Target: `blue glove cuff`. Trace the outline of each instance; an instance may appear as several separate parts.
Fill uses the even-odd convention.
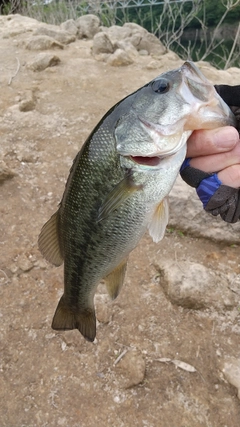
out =
[[[186,158],[182,164],[181,169],[180,167],[180,172],[182,172],[186,167],[190,167],[190,162],[191,158]]]
[[[216,173],[207,178],[203,179],[199,185],[196,190],[198,195],[198,196],[203,204],[203,207],[206,208],[206,206],[211,198],[219,187],[220,187],[222,183],[219,179]]]

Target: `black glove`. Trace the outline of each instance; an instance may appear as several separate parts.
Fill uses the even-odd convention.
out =
[[[225,102],[225,103],[231,107],[232,106],[236,106],[240,107],[240,85],[236,86],[222,85],[214,85],[215,88],[218,93]]]
[[[205,210],[215,216],[219,214],[223,220],[230,223],[234,223],[238,221],[240,217],[240,190],[222,184],[218,178],[217,173],[209,174],[190,166],[190,159],[186,159],[183,164],[180,171],[181,176],[188,185],[195,187],[198,195],[203,204]],[[229,105],[237,120],[237,128],[240,132],[240,86],[216,85],[215,88],[224,101]]]
[[[220,85],[215,85],[215,89],[225,102],[230,108],[234,114],[237,120],[237,124],[236,127],[240,133],[240,85],[236,86]]]

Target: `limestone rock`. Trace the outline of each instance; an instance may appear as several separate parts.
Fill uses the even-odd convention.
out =
[[[161,67],[160,62],[157,60],[152,60],[147,64],[146,68],[150,70],[159,70]]]
[[[240,400],[240,359],[235,358],[233,357],[229,357],[222,361],[221,365],[221,369],[225,377],[230,384],[237,388],[238,392],[238,397]]]
[[[145,361],[140,351],[134,350],[129,350],[124,356],[117,365],[117,370],[121,375],[122,383],[122,387],[129,388],[137,385],[141,383],[144,379],[146,367]]]
[[[168,61],[166,62],[173,61],[175,62],[180,60],[180,57],[174,52],[170,50],[165,53],[164,54],[161,58],[163,61]]]
[[[34,110],[35,106],[35,103],[33,99],[31,99],[27,98],[27,99],[22,100],[19,105],[19,110],[22,112],[26,112]]]
[[[34,71],[42,71],[49,67],[52,67],[58,65],[60,62],[60,58],[57,56],[49,53],[43,52],[41,52],[36,56],[32,62],[27,65],[29,69],[31,69]]]
[[[119,48],[120,49],[124,50],[132,60],[135,60],[139,54],[135,47],[128,41],[122,40],[124,41],[119,41],[114,44],[114,46],[115,50]]]
[[[74,20],[72,19],[70,19],[60,24],[60,29],[71,34],[75,36],[77,36],[78,32],[78,28]]]
[[[96,33],[100,32],[100,21],[98,17],[94,15],[90,14],[81,16],[75,21],[78,29],[78,36],[79,38],[83,38],[92,39]]]
[[[158,55],[152,55],[153,59],[147,64],[146,68],[149,69],[157,69],[159,70],[159,74],[163,71],[161,70],[170,69],[175,69],[179,67],[183,64],[183,62],[178,55],[171,51],[169,51],[160,56]]]
[[[161,274],[160,283],[168,299],[174,304],[191,309],[201,309],[213,307],[216,309],[231,309],[238,303],[234,293],[229,288],[228,280],[224,275],[214,271],[200,264],[187,261],[181,261],[176,263],[171,260],[160,263],[160,270]]]
[[[101,53],[97,54],[94,54],[94,59],[98,61],[105,62],[107,62],[111,54],[107,53]]]
[[[128,55],[128,53],[121,49],[117,49],[108,59],[108,64],[114,66],[124,66],[129,65],[133,63],[133,59]]]
[[[19,110],[22,112],[26,112],[31,111],[35,109],[36,101],[34,94],[31,90],[29,90],[25,92],[19,104]]]
[[[138,48],[139,51],[144,50],[148,52],[148,54],[154,55],[156,56],[160,56],[166,52],[166,49],[160,41],[156,36],[150,33],[148,33],[144,35],[140,41]]]
[[[122,27],[115,25],[114,25],[102,31],[108,32],[107,33],[108,35],[112,41],[113,42],[121,41],[131,36],[131,28],[129,28],[126,26],[122,26]]]
[[[226,223],[219,217],[215,217],[203,210],[201,202],[196,194],[196,191],[185,183],[179,176],[170,194],[170,214],[169,225],[190,233],[195,236],[209,238],[215,241],[222,241],[231,243],[231,244],[240,242],[240,222],[233,224]],[[182,215],[178,215],[180,211]]]
[[[159,56],[166,52],[166,49],[157,37],[150,33],[146,30],[137,24],[133,23],[127,23],[123,25],[123,29],[127,29],[131,31],[131,35],[127,38],[126,39],[131,42],[138,51],[144,50],[148,52],[148,54],[155,55]]]
[[[5,181],[14,177],[15,175],[14,171],[13,171],[9,168],[8,167],[3,160],[0,160],[0,184],[1,184]]]
[[[166,50],[157,38],[142,27],[133,23],[126,23],[122,27],[115,25],[111,26],[110,28],[100,27],[100,32],[94,36],[93,53],[96,60],[105,60],[111,65],[115,66],[124,65],[128,65],[135,61],[138,55],[154,55],[158,57],[162,55]],[[114,54],[108,58],[98,56],[104,53]]]
[[[139,55],[143,56],[147,56],[149,54],[147,50],[143,49],[139,50]]]
[[[142,33],[136,33],[132,35],[126,39],[129,42],[138,50],[136,51],[142,50],[139,47],[143,36]]]
[[[96,55],[104,53],[113,53],[114,50],[113,45],[107,34],[108,33],[100,32],[96,34],[93,39],[93,45],[92,49],[93,55]]]
[[[11,14],[13,15],[1,16],[0,14],[1,18],[0,33],[2,33],[4,38],[15,37],[18,35],[34,31],[39,24],[39,22],[35,19],[25,16],[19,15],[21,14]]]
[[[63,44],[60,43],[53,38],[46,35],[37,35],[35,36],[30,38],[30,40],[28,40],[25,46],[27,50],[39,50],[58,49],[62,49],[64,48]]]
[[[135,34],[141,32],[139,33],[145,34],[149,32],[141,26],[135,23],[129,22],[130,23],[125,23],[123,26],[123,28],[126,28],[130,30],[131,32],[131,34]]]
[[[76,40],[76,36],[65,31],[61,30],[55,30],[44,26],[42,27],[37,28],[33,34],[37,36],[42,35],[48,36],[60,43],[64,45],[66,45],[75,41]]]
[[[32,269],[33,268],[33,264],[32,263],[29,259],[25,254],[21,254],[18,258],[17,260],[17,264],[18,268],[24,272],[26,272]]]

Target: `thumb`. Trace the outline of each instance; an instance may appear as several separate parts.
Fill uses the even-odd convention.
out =
[[[239,140],[239,136],[238,132],[234,127],[230,126],[208,130],[200,130],[193,132],[188,140],[187,145],[187,157],[193,157],[204,156],[229,151],[233,149]]]

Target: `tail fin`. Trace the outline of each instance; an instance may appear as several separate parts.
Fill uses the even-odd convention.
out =
[[[94,341],[96,334],[96,318],[94,309],[89,308],[82,311],[78,311],[72,310],[66,302],[63,294],[59,302],[53,318],[52,324],[52,328],[56,330],[67,330],[78,329],[85,339],[92,342]]]

